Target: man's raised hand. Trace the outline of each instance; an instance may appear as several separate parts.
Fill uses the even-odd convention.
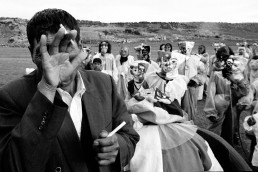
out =
[[[89,55],[85,52],[82,52],[75,41],[77,33],[75,30],[69,31],[71,32],[65,33],[65,28],[61,27],[58,31],[54,36],[53,40],[50,44],[45,35],[41,36],[40,44],[40,48],[42,59],[43,78],[48,84],[56,87],[62,84],[68,84],[72,82],[73,77],[72,77],[75,71],[83,59],[84,59]]]

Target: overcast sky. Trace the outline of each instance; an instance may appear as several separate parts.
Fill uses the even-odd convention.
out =
[[[26,19],[30,19],[36,12],[48,8],[60,8],[65,10],[71,14],[77,19],[106,22],[137,22],[141,21],[158,22],[197,22],[201,21],[208,22],[227,22],[231,23],[252,22],[258,23],[258,0],[183,0],[72,0],[65,2],[65,0],[43,0],[39,1],[35,0],[3,0],[0,5],[0,17],[17,17]]]

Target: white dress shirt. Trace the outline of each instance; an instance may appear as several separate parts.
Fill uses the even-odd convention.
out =
[[[78,72],[76,77],[77,81],[77,88],[76,92],[73,97],[66,91],[65,91],[60,88],[57,89],[57,90],[61,96],[62,100],[67,104],[69,108],[68,109],[69,112],[72,120],[74,124],[76,130],[79,137],[80,139],[81,131],[82,113],[82,104],[81,99],[86,89],[84,84],[80,73]]]

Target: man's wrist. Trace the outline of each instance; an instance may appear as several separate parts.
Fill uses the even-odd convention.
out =
[[[44,78],[42,78],[42,79],[38,84],[37,89],[38,87],[38,91],[39,91],[45,96],[53,103],[55,95],[57,88],[57,87],[47,84]]]

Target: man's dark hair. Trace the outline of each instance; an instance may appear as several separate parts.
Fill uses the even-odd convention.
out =
[[[110,42],[106,41],[101,41],[99,44],[99,54],[101,51],[101,44],[103,43],[107,43],[108,45],[107,53],[111,53],[111,47],[112,49]]]
[[[77,31],[76,42],[78,43],[80,39],[80,30],[77,22],[75,18],[67,12],[61,9],[46,9],[36,13],[30,20],[27,25],[27,36],[30,46],[31,50],[33,47],[34,39],[35,37],[38,43],[42,34],[46,34],[46,31],[49,31],[51,33],[56,33],[60,28],[60,24],[61,24],[65,27],[69,28],[71,30],[75,30]]]

